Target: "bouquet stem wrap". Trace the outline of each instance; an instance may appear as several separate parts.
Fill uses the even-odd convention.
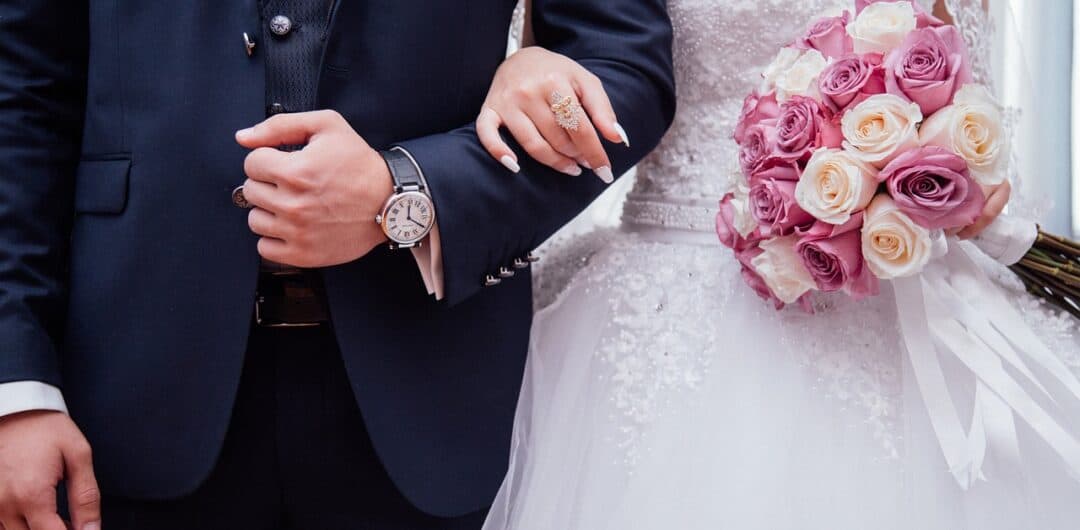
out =
[[[1023,282],[1031,294],[1043,298],[1080,318],[1080,243],[1041,231],[1035,223],[1018,218],[1001,216],[973,241],[980,249],[999,262],[1008,266]]]
[[[1005,293],[985,273],[959,241],[950,238],[944,255],[932,261],[921,274],[893,281],[903,340],[934,430],[953,476],[964,490],[983,477],[983,465],[989,452],[1005,464],[1006,472],[1023,474],[1015,420],[1018,416],[1062,458],[1070,473],[1080,481],[1080,443],[1054,412],[1066,399],[1080,405],[1080,382],[1026,324]],[[1037,233],[1033,223],[1004,218],[976,243],[981,249],[1005,264],[1019,262],[1030,249]],[[955,356],[976,378],[974,405],[969,423],[963,423],[951,395],[938,355]]]

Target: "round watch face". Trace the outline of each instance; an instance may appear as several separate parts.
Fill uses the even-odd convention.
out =
[[[389,239],[399,244],[413,244],[423,239],[430,231],[433,226],[435,219],[432,202],[428,196],[419,192],[406,192],[392,197],[384,210],[381,220],[382,227]]]

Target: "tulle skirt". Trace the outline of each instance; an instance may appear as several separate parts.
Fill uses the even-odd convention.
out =
[[[991,454],[985,467],[987,478],[964,492],[948,471],[900,344],[891,293],[857,303],[838,296],[817,299],[813,316],[793,308],[776,313],[741,283],[738,263],[706,233],[605,231],[586,237],[577,249],[564,249],[548,277],[575,270],[555,301],[537,314],[514,432],[510,469],[487,522],[486,530],[721,529],[1074,529],[1080,527],[1080,485],[1065,472],[1060,460],[1022,423],[1017,424],[1025,466],[1021,473],[999,466]],[[1017,302],[1039,332],[1054,339],[1053,348],[1075,368],[1080,352],[1073,323],[1017,293]],[[944,365],[961,408],[974,382],[961,366]]]

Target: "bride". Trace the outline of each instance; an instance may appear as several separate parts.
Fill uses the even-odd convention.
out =
[[[962,489],[950,473],[904,354],[892,292],[860,302],[830,295],[815,299],[813,316],[793,308],[776,312],[742,283],[739,263],[717,241],[714,229],[717,200],[733,186],[739,168],[732,134],[744,98],[779,47],[798,38],[804,23],[825,10],[850,8],[850,0],[668,0],[674,25],[679,109],[672,129],[658,150],[641,166],[618,229],[595,231],[552,249],[542,276],[530,355],[516,419],[510,468],[485,527],[490,530],[513,529],[1013,529],[1076,528],[1080,517],[1080,488],[1061,461],[1023,421],[1016,424],[1024,465],[1018,470],[990,454],[983,468],[985,477]],[[988,261],[983,267],[1007,287],[1030,326],[1073,368],[1080,366],[1080,343],[1073,322],[1024,294],[1004,269]],[[958,25],[975,55],[977,81],[988,84],[989,18],[977,0],[918,0],[922,8]],[[492,131],[514,110],[512,101],[490,98],[479,130],[493,154],[513,169],[517,161]],[[545,154],[555,168],[575,160],[589,167],[603,167],[594,144],[556,146],[560,155]],[[534,71],[551,72],[555,60],[536,49],[507,60],[524,82]],[[944,365],[955,397],[971,395],[972,378],[958,365]],[[587,84],[577,92],[594,120],[610,108]],[[620,140],[618,127],[598,122],[599,135]],[[1077,413],[1065,424],[1076,435]]]

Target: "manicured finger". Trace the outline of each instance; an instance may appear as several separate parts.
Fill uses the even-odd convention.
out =
[[[960,239],[969,239],[977,236],[983,232],[1003,211],[1009,200],[1011,195],[1011,186],[1008,181],[1003,181],[988,197],[984,206],[983,211],[979,218],[976,222],[960,231],[957,235]]]
[[[93,463],[90,447],[85,441],[64,450],[64,461],[69,510],[74,528],[81,530],[97,530],[101,528],[101,495],[93,469]]]
[[[514,173],[520,172],[520,167],[516,156],[500,135],[499,130],[502,125],[502,119],[498,113],[489,107],[485,107],[481,112],[476,123],[477,134],[481,143],[491,156],[497,160]]]
[[[540,133],[553,149],[561,155],[571,159],[578,160],[581,154],[568,132],[560,126],[551,108],[548,98],[539,94],[525,105],[521,109],[529,118]],[[564,85],[551,85],[563,93],[569,89],[569,84]]]
[[[276,239],[287,240],[290,235],[289,225],[280,221],[273,213],[259,208],[253,208],[248,215],[248,224],[251,231],[257,235]]]
[[[577,129],[563,129],[555,120],[551,112],[550,105],[545,106],[535,106],[530,109],[530,116],[536,123],[546,123],[555,128],[573,144],[574,158],[582,165],[593,170],[602,180],[606,178],[610,179],[610,169],[611,165],[600,141],[595,129],[584,112],[579,112]],[[561,153],[567,155],[566,150],[562,148]]]
[[[583,172],[576,161],[558,153],[544,138],[537,129],[532,120],[523,112],[517,111],[508,116],[504,116],[505,124],[510,132],[531,157],[543,164],[556,170],[572,176],[579,176]]]
[[[345,121],[338,113],[330,110],[322,110],[309,112],[277,114],[249,128],[236,131],[236,141],[241,145],[248,148],[269,147],[275,147],[283,145],[301,145],[306,144],[319,133],[338,126]]]
[[[258,181],[270,183],[280,183],[288,178],[287,170],[291,159],[292,153],[285,152],[271,147],[261,147],[255,149],[246,156],[244,162],[244,172],[251,179]]]
[[[614,143],[621,143],[628,147],[630,146],[630,140],[622,126],[618,122],[615,112],[607,92],[603,87],[602,81],[596,76],[582,67],[579,72],[573,77],[581,103],[596,129],[608,140]]]
[[[581,111],[579,119],[579,127],[567,131],[586,164],[603,182],[610,184],[614,179],[611,162],[602,144],[598,133],[589,115]],[[568,91],[572,87],[566,87]]]

